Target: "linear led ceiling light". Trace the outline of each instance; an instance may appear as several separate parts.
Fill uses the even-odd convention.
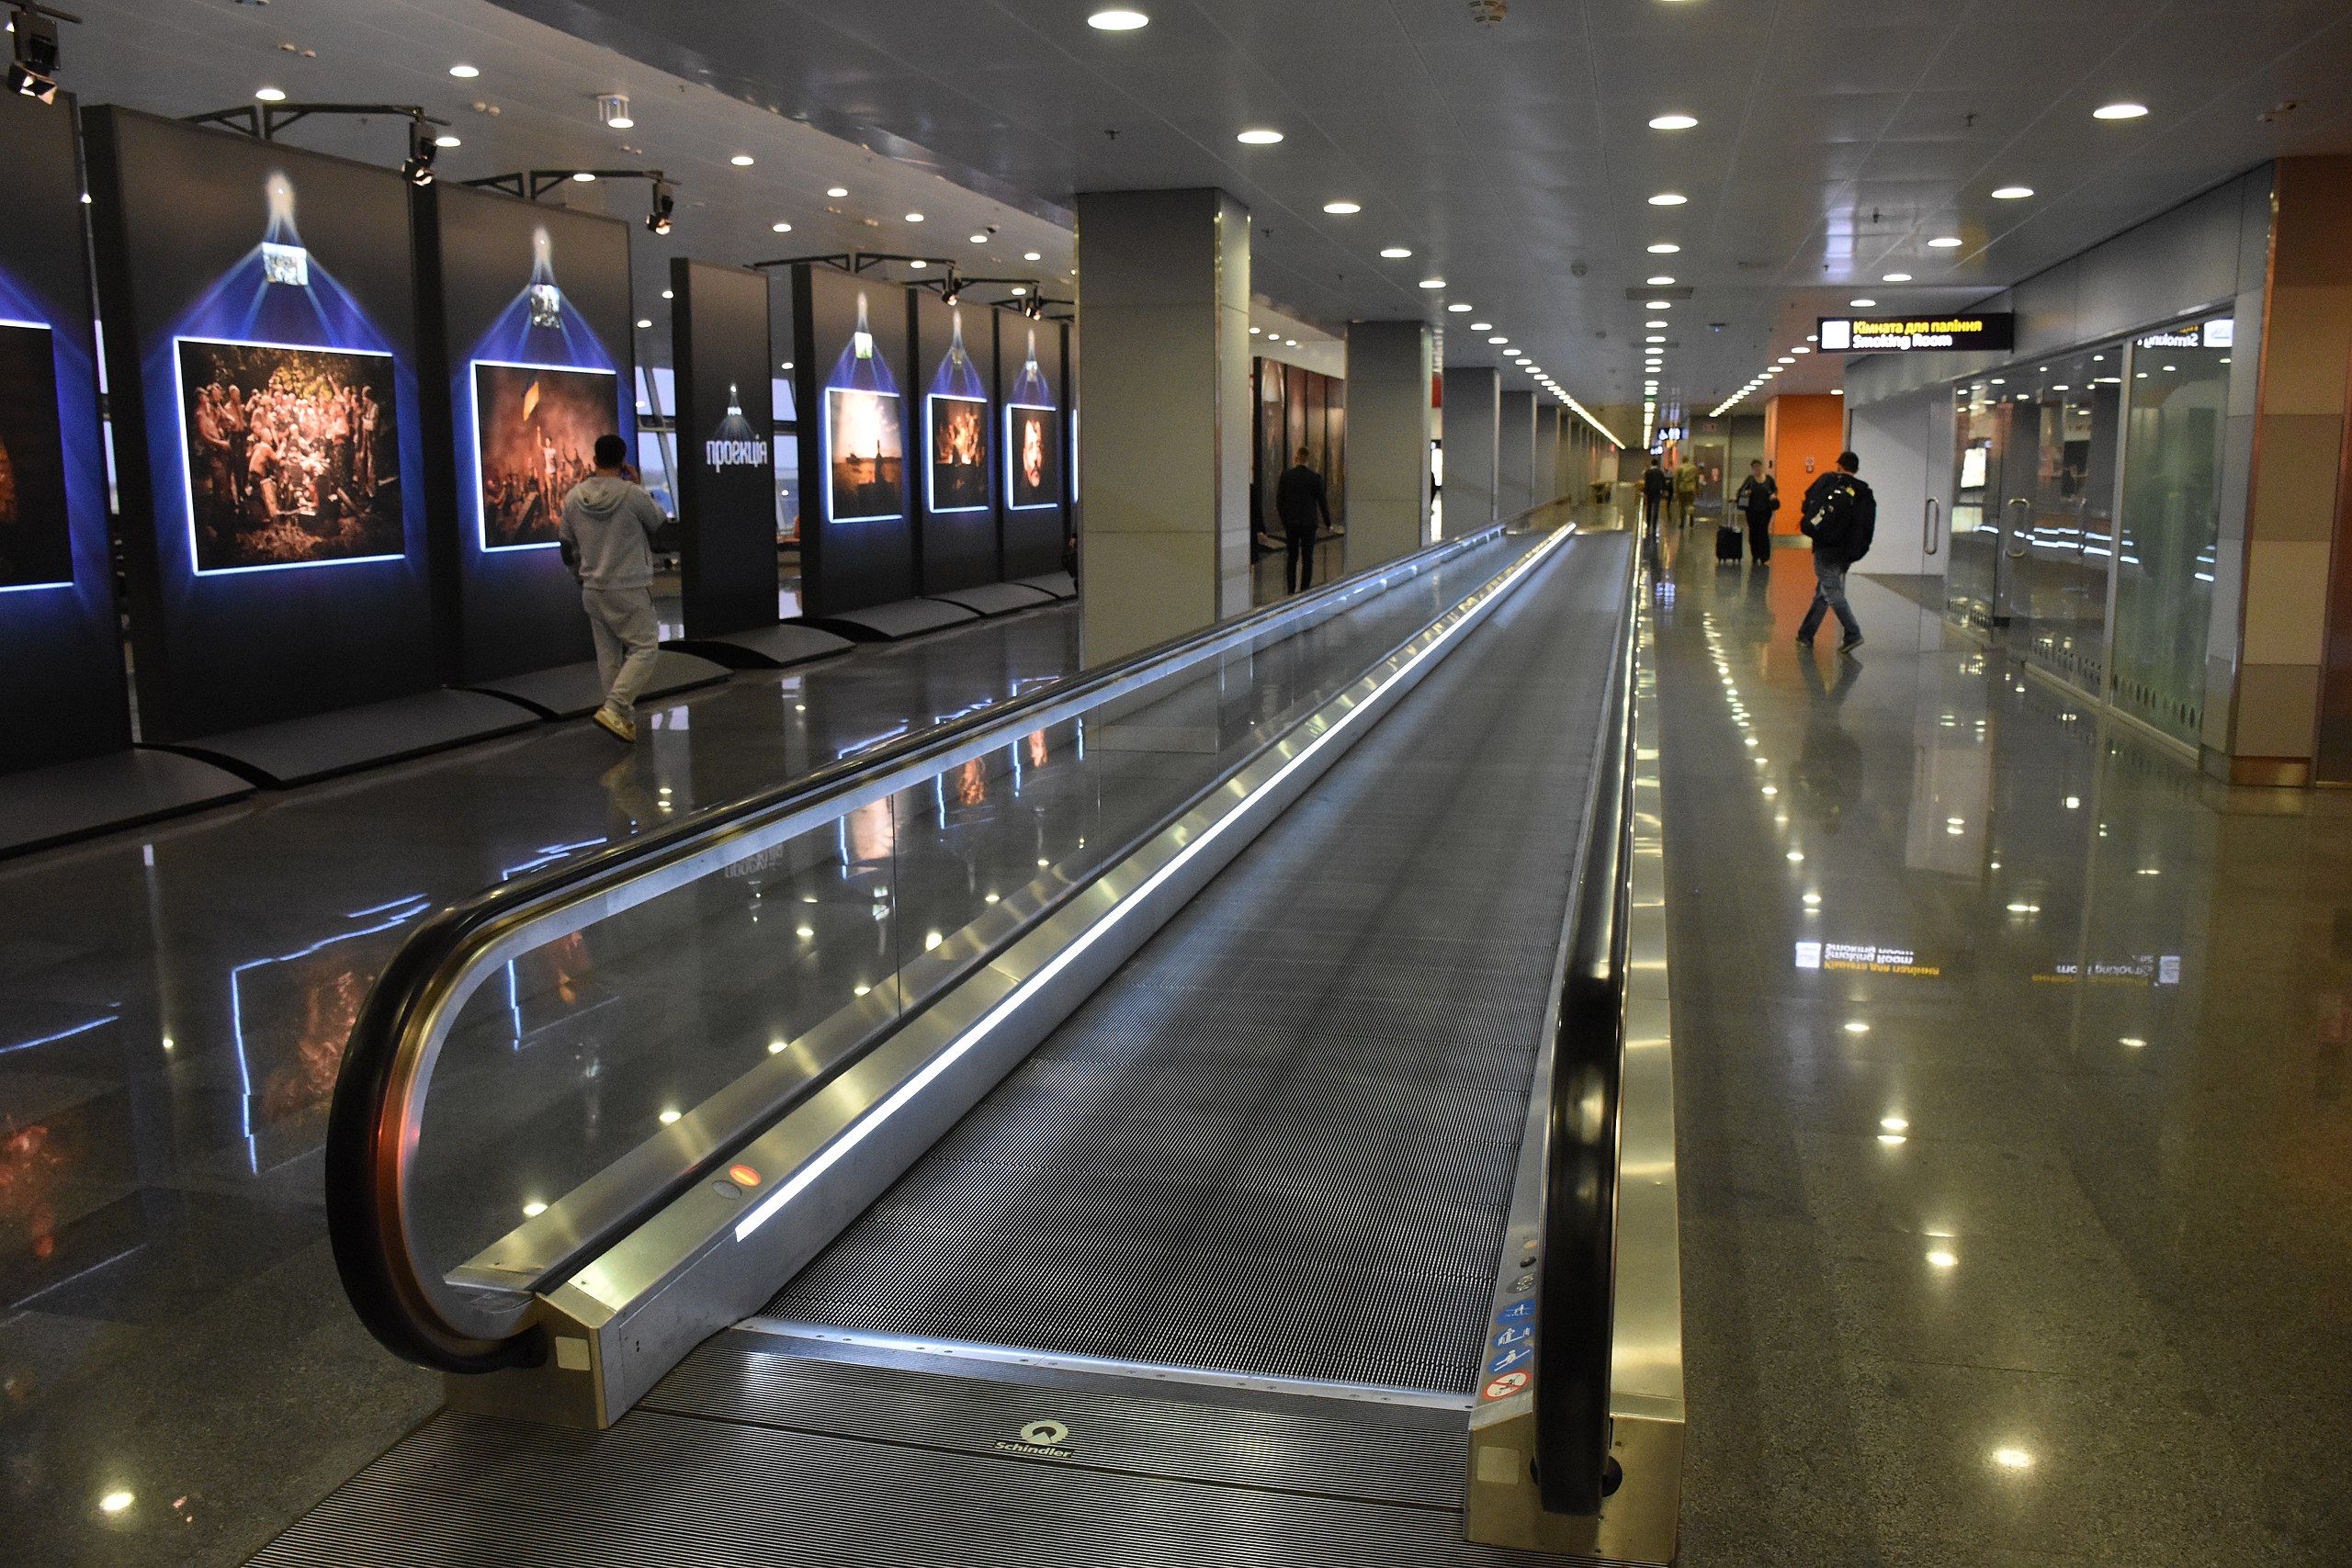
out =
[[[1651,118],[1648,123],[1651,129],[1661,130],[1677,131],[1695,128],[1699,122],[1696,118],[1686,113],[1668,113]]]
[[[1361,204],[1351,200],[1340,199],[1323,203],[1322,210],[1327,214],[1345,216],[1360,213],[1362,209]]]
[[[1096,10],[1088,17],[1089,26],[1096,29],[1114,32],[1137,30],[1148,25],[1149,17],[1140,9],[1125,6],[1113,6]]]
[[[1284,140],[1283,133],[1271,129],[1256,128],[1244,130],[1237,134],[1237,141],[1244,145],[1265,146],[1278,144]]]
[[[2094,111],[2094,118],[2105,121],[2125,121],[2145,117],[2151,112],[2146,106],[2136,102],[2124,101],[2108,104]]]

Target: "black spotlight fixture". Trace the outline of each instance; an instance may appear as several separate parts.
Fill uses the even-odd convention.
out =
[[[431,186],[435,180],[434,164],[439,150],[431,128],[423,118],[413,118],[409,124],[409,153],[401,167],[402,174],[409,182],[419,187]]]
[[[941,298],[944,304],[952,307],[957,305],[965,285],[951,267],[942,289]]]
[[[666,180],[656,178],[651,183],[650,208],[645,220],[647,230],[655,235],[668,235],[671,231],[675,201],[672,188]]]
[[[57,21],[80,22],[78,16],[24,2],[13,7],[11,53],[6,82],[10,90],[45,104],[52,103],[56,93],[60,49]]]

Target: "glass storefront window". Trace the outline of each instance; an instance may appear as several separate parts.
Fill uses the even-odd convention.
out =
[[[2206,644],[2211,615],[2220,517],[2220,486],[2234,333],[2233,321],[2224,317],[2147,335],[2135,344],[2129,384],[2121,530],[2117,565],[2112,699],[2118,707],[2186,741],[2197,743],[2201,730]]]

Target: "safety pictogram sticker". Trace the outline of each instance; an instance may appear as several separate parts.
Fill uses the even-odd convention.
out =
[[[1489,1401],[1505,1399],[1525,1389],[1530,1382],[1530,1375],[1523,1371],[1513,1371],[1491,1380],[1483,1389],[1483,1397]]]

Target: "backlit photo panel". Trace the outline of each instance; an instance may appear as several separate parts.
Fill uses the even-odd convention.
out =
[[[1055,506],[1060,503],[1060,423],[1057,411],[1049,407],[1014,403],[1007,406],[1007,502],[1012,510],[1030,510]]]
[[[896,393],[835,387],[826,389],[828,451],[829,517],[835,523],[892,519],[903,516],[904,441],[899,398]]]
[[[186,337],[175,339],[189,532],[198,574],[399,558],[405,555],[393,357],[385,353]]]
[[[478,360],[473,362],[475,472],[480,505],[481,545],[486,550],[543,548],[557,544],[562,501],[571,489],[594,472],[594,446],[598,435],[616,428],[617,378],[609,370]]]
[[[933,513],[986,511],[989,503],[987,461],[988,405],[986,400],[933,394],[927,400],[930,438],[929,502]]]
[[[0,591],[69,584],[74,577],[52,331],[40,323],[0,322]]]

